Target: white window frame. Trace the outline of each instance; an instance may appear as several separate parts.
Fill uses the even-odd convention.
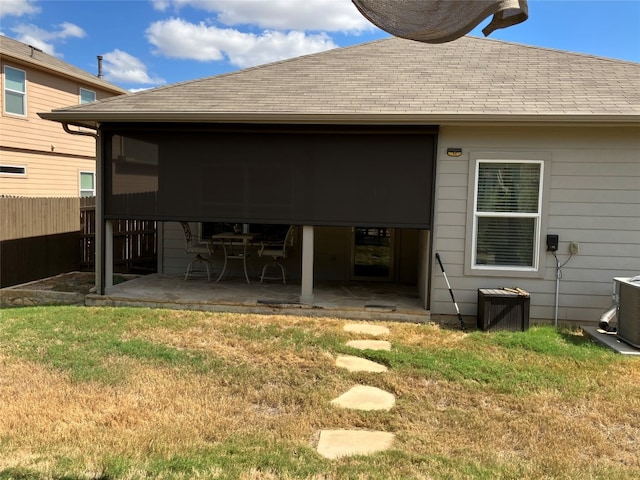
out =
[[[85,192],[91,192],[91,195],[84,195],[87,196],[95,196],[96,194],[96,173],[92,171],[79,171],[79,177],[78,175],[79,183],[79,197],[83,197],[82,193]],[[93,179],[93,189],[89,190],[90,189],[83,189],[82,186],[82,175],[85,174],[91,174]]]
[[[5,64],[3,71],[4,78],[3,93],[3,110],[5,114],[21,117],[27,117],[28,113],[27,96],[27,73],[25,70],[19,69]],[[11,69],[20,72],[24,75],[24,91],[18,91],[7,87],[7,69]],[[22,96],[22,101],[24,113],[18,113],[7,111],[7,107],[6,94],[8,92],[18,94]]]
[[[96,100],[97,98],[96,92],[92,90],[83,87],[79,87],[79,104],[83,104],[90,103]],[[83,92],[89,92],[94,95],[93,96],[93,100],[89,102],[83,102]]]
[[[2,164],[0,167],[7,167],[21,169],[24,171],[21,173],[5,172],[0,170],[0,175],[6,176],[17,177],[25,177],[27,174],[27,170],[26,166],[20,165],[16,165]]]
[[[474,177],[474,184],[472,214],[473,218],[471,256],[471,267],[472,271],[481,272],[538,272],[540,267],[540,247],[543,215],[543,199],[545,172],[545,165],[543,160],[528,160],[516,158],[508,159],[478,158],[475,160]],[[538,196],[537,213],[497,212],[477,212],[479,171],[481,163],[519,163],[523,164],[527,163],[540,165],[540,170]],[[528,267],[524,266],[513,266],[497,265],[477,264],[477,226],[479,217],[529,218],[533,218],[535,231],[533,242],[533,265]]]

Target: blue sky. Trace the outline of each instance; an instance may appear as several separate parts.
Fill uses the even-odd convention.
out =
[[[0,0],[0,33],[37,47],[91,73],[97,73],[97,55],[102,55],[105,79],[131,91],[209,76],[337,47],[361,43],[390,36],[363,18],[349,0]],[[488,38],[631,61],[640,63],[640,0],[529,0],[529,19],[523,23],[492,33]],[[481,30],[488,19],[470,34],[482,38]]]

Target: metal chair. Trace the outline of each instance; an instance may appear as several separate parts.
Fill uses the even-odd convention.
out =
[[[200,244],[193,236],[188,222],[180,222],[184,232],[185,244],[185,252],[188,254],[195,254],[195,257],[188,263],[185,275],[185,281],[191,276],[201,276],[206,272],[207,278],[210,282],[211,278],[211,270],[213,266],[212,262],[203,256],[211,254],[209,243],[205,245]],[[203,265],[206,269],[193,269],[197,264]]]
[[[286,272],[285,268],[280,261],[288,256],[288,252],[292,247],[294,242],[295,226],[291,225],[289,228],[283,241],[275,242],[261,242],[261,246],[258,252],[259,257],[272,257],[272,262],[264,265],[260,278],[261,284],[265,279],[270,280],[277,280],[282,279],[283,284],[286,284]],[[267,270],[279,268],[280,275],[274,276],[267,276]]]

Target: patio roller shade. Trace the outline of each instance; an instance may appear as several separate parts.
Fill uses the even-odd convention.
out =
[[[105,217],[168,220],[327,225],[345,226],[362,225],[397,227],[430,228],[431,222],[435,135],[433,129],[419,129],[289,128],[175,127],[157,127],[152,128],[104,127],[105,189]]]

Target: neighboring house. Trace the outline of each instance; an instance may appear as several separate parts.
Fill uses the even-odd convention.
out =
[[[393,38],[331,51],[43,114],[45,118],[100,130],[105,188],[97,197],[104,210],[100,242],[109,244],[109,221],[120,218],[141,218],[165,221],[159,272],[180,274],[185,266],[180,219],[202,224],[202,231],[211,232],[216,222],[241,223],[251,230],[263,224],[300,225],[299,248],[289,264],[290,275],[301,280],[301,302],[312,303],[314,281],[376,280],[413,285],[433,317],[456,313],[434,254],[439,252],[463,314],[476,315],[478,288],[519,287],[531,293],[531,321],[557,321],[594,323],[611,304],[612,279],[640,274],[640,64],[477,38],[466,37],[446,44],[430,45]],[[98,292],[110,282],[103,246],[99,248]],[[559,236],[558,259],[545,250],[549,234]],[[570,257],[570,243],[575,242],[578,253]]]
[[[76,105],[127,93],[126,91],[38,49],[4,36],[0,36],[0,87],[2,91],[0,123],[0,195],[37,197],[50,196],[90,196],[95,194],[95,169],[96,141],[90,136],[70,136],[58,125],[41,119],[36,113],[71,105]]]

